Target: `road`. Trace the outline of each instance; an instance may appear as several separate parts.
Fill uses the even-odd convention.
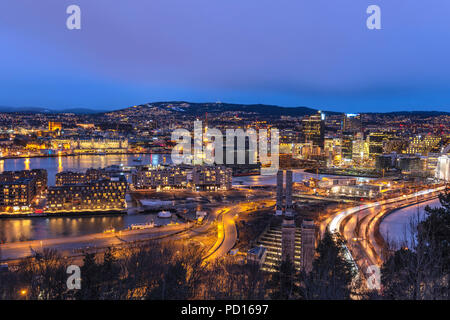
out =
[[[261,200],[259,201],[253,201],[249,203],[244,202],[228,208],[223,209],[220,213],[218,224],[218,238],[214,246],[210,249],[205,257],[205,261],[211,261],[227,255],[231,249],[235,246],[238,237],[235,221],[239,214],[243,212],[247,212],[257,210],[264,208],[272,207],[275,202],[271,200]]]
[[[141,240],[148,240],[176,234],[185,230],[193,225],[180,224],[141,230],[127,230],[111,233],[99,233],[67,238],[60,238],[17,242],[2,244],[1,253],[1,261],[20,259],[31,255],[36,251],[40,251],[45,248],[58,250],[64,255],[69,256],[78,254],[83,250],[98,249]]]
[[[404,195],[401,197],[365,204],[343,210],[337,213],[328,222],[328,230],[333,233],[340,233],[347,242],[347,254],[351,260],[355,262],[358,267],[365,271],[369,265],[381,265],[383,261],[383,247],[376,238],[377,229],[383,216],[395,209],[423,201],[437,196],[446,187],[441,187],[432,189],[420,191],[409,195]]]

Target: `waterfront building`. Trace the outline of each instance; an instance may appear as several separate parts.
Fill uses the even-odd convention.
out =
[[[52,148],[56,150],[67,150],[72,152],[76,154],[85,153],[90,153],[94,154],[103,153],[123,153],[128,151],[129,144],[127,139],[109,138],[87,138],[65,139],[55,139],[51,141]]]
[[[47,190],[48,176],[46,169],[34,169],[32,170],[9,171],[5,171],[0,174],[0,182],[13,182],[19,179],[30,179],[34,180],[32,183],[34,188],[33,193],[40,196],[44,195],[45,191]]]
[[[132,176],[133,187],[136,189],[179,189],[188,187],[188,171],[189,171],[187,167],[177,166],[165,167],[151,168],[142,166],[137,169],[137,170]]]
[[[105,178],[100,180],[96,180],[80,184],[71,184],[49,187],[47,199],[47,211],[52,212],[83,211],[97,211],[122,210],[126,209],[126,204],[125,197],[127,186],[126,180],[124,176]]]
[[[55,179],[55,186],[59,186],[71,184],[84,184],[89,183],[93,181],[98,180],[109,177],[105,170],[91,168],[86,170],[86,172],[80,172],[64,171],[56,174]]]
[[[35,199],[36,193],[36,178],[19,178],[12,181],[4,181],[0,182],[0,210],[3,212],[27,212],[31,209],[33,200]]]
[[[222,165],[216,166],[200,165],[198,166],[194,166],[192,170],[192,185],[195,190],[212,191],[219,190],[230,190],[232,186],[232,169]]]

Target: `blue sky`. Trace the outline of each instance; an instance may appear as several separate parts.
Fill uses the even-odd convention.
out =
[[[287,106],[306,106],[326,110],[350,112],[413,110],[435,110],[450,111],[450,2],[446,0],[238,0],[38,0],[5,0],[0,2],[0,105],[17,107],[34,106],[60,109],[76,107],[114,109],[154,101],[183,100],[195,102],[217,101],[237,103],[263,103]],[[380,5],[382,15],[382,30],[367,30],[366,25],[366,8],[371,4]],[[73,3],[79,5],[82,13],[82,30],[66,29],[66,8]]]

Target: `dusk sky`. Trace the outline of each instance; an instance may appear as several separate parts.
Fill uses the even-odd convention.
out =
[[[450,0],[169,0],[1,0],[0,5],[0,106],[27,107],[116,109],[149,102],[180,100],[195,102],[263,103],[287,106],[306,106],[318,109],[347,112],[435,110],[450,111]],[[71,3],[81,7],[81,30],[67,30],[66,25],[66,9]],[[382,30],[367,30],[367,7],[372,4],[380,5]]]

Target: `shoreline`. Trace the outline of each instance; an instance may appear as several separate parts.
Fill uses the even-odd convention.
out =
[[[70,212],[47,213],[39,214],[0,214],[0,219],[19,219],[40,218],[63,217],[75,217],[79,218],[79,217],[112,216],[118,216],[127,215],[127,211],[112,210],[110,211],[106,211],[98,212],[92,211]]]
[[[321,175],[343,176],[355,177],[372,178],[381,178],[381,175],[375,174],[364,173],[362,172],[358,173],[338,172],[327,170],[320,170],[320,168],[318,174]],[[307,169],[304,171],[311,174],[317,174],[317,170]]]
[[[376,239],[380,241],[379,245],[381,245],[385,247],[387,245],[386,240],[383,235],[381,231],[381,225],[385,219],[386,218],[391,215],[400,210],[410,207],[422,204],[422,203],[434,200],[440,197],[439,196],[438,194],[437,196],[433,196],[429,198],[421,200],[417,202],[410,204],[405,205],[388,211],[378,220],[374,227],[375,228],[375,232],[374,232]]]
[[[14,156],[0,157],[0,160],[7,160],[22,159],[43,158],[50,158],[67,157],[71,157],[85,155],[103,156],[108,155],[130,155],[149,154],[170,155],[170,151],[166,151],[168,152],[126,152],[108,153],[102,154],[104,153],[89,153],[67,154],[63,154],[45,155],[41,155],[19,156]]]

